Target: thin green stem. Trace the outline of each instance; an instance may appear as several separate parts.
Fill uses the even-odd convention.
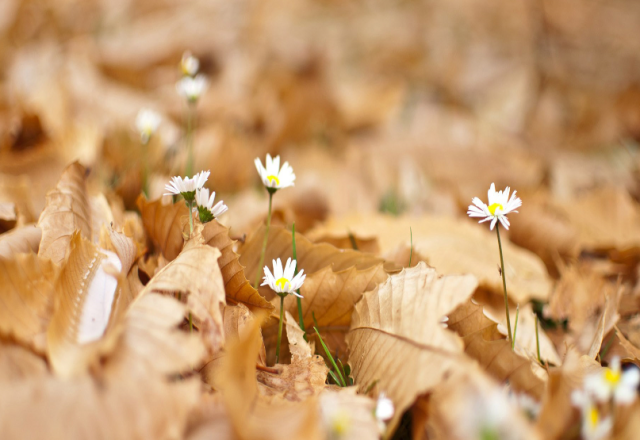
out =
[[[190,102],[187,104],[186,125],[186,134],[187,160],[185,171],[185,176],[191,176],[193,172],[194,167],[193,144],[194,135],[195,129],[195,103]]]
[[[342,387],[346,387],[346,383],[333,357],[329,351],[320,334],[316,326],[314,329],[320,341],[323,348],[333,367],[337,375],[340,380],[340,384]]]
[[[185,201],[185,203],[188,208],[188,213],[190,232],[190,237],[193,233],[194,228],[193,224],[193,220],[192,209],[193,202],[191,201]]]
[[[292,226],[292,240],[293,256],[293,260],[296,261],[296,266],[294,272],[294,277],[297,275],[298,271],[297,257],[297,253],[295,237],[295,221]],[[303,315],[301,298],[297,296],[296,298],[297,302],[298,313],[299,325],[302,331],[306,332],[304,323]],[[306,333],[304,333],[304,339],[307,340]],[[300,289],[298,289],[296,293],[300,294]]]
[[[279,323],[278,336],[276,350],[276,364],[280,363],[279,362],[279,358],[281,342],[282,332],[284,317],[284,299],[285,295],[280,295],[280,319]]]
[[[538,326],[539,328],[538,320],[538,316],[539,315],[535,314],[535,332],[536,340],[537,358],[539,363],[542,364],[540,353],[539,335],[539,331]]]
[[[516,337],[517,331],[518,322],[519,318],[519,304],[517,305],[516,314],[514,327],[513,334],[513,340],[511,343],[512,350],[514,350],[515,346]]]
[[[149,178],[149,156],[148,152],[149,144],[149,139],[148,141],[142,143],[143,153],[143,166],[142,187],[142,191],[145,197],[149,198],[149,186],[148,182]]]
[[[352,246],[353,250],[359,250],[356,242],[355,237],[351,231],[348,231],[348,237]]]
[[[190,333],[191,332],[193,332],[193,325],[192,316],[191,312],[189,312],[188,318],[189,324]]]
[[[271,219],[272,209],[272,204],[273,192],[269,190],[269,200],[268,213],[265,233],[259,263],[257,269],[256,279],[254,283],[254,288],[257,289],[260,281],[266,250],[267,245]]]
[[[513,341],[509,311],[508,297],[506,283],[505,271],[503,253],[500,235],[499,231],[500,227],[499,222],[496,226],[496,229],[499,247],[501,267],[501,273],[503,282],[503,286],[505,306],[507,324],[509,340],[512,344],[513,348]]]

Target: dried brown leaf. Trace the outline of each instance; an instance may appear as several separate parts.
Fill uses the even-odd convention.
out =
[[[438,276],[435,270],[421,263],[414,268],[405,269],[399,274],[393,275],[384,283],[371,292],[365,293],[362,299],[356,306],[347,340],[350,351],[349,360],[355,382],[360,389],[365,389],[377,380],[378,389],[388,394],[395,404],[396,412],[389,425],[392,431],[402,414],[413,402],[417,396],[430,390],[448,374],[468,366],[468,361],[464,358],[462,341],[453,333],[442,328],[441,321],[443,317],[469,298],[477,286],[477,279],[471,275]]]
[[[15,254],[19,253],[38,252],[39,247],[42,235],[42,230],[34,225],[27,225],[17,228],[5,233],[0,234],[0,258],[5,258],[10,259]]]
[[[231,240],[229,236],[229,229],[217,222],[217,220],[213,220],[205,225],[202,233],[205,243],[220,250],[221,255],[218,261],[222,274],[225,287],[227,301],[233,303],[242,303],[251,308],[262,308],[270,310],[274,307],[254,289],[245,276],[244,267],[240,264],[238,254],[236,254],[233,248],[235,241]]]
[[[163,204],[161,199],[150,202],[140,195],[137,201],[137,205],[141,213],[144,227],[149,237],[152,241],[159,249],[167,260],[171,261],[176,258],[183,248],[184,240],[183,232],[188,222],[188,207],[182,202]]]
[[[61,264],[67,254],[73,233],[77,230],[87,239],[92,239],[92,228],[91,207],[86,187],[86,176],[87,170],[76,161],[65,169],[55,189],[47,193],[47,205],[38,222],[38,227],[43,231],[38,256],[51,259],[55,264]]]
[[[35,378],[43,376],[47,374],[48,369],[45,360],[30,351],[20,346],[0,343],[0,382],[9,382]]]

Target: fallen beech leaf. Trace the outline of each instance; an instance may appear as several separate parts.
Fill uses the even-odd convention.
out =
[[[92,238],[91,208],[86,188],[86,169],[76,161],[65,169],[55,189],[47,193],[47,205],[38,222],[38,227],[43,231],[38,256],[51,259],[55,263],[60,265],[63,261],[70,245],[72,235],[76,230],[80,231],[81,235],[88,239]]]
[[[46,342],[44,337],[53,309],[54,284],[59,273],[49,260],[42,260],[34,254],[29,254],[16,254],[10,259],[0,259],[0,287],[0,333],[3,337],[16,340],[40,353],[44,353]]]
[[[32,186],[29,178],[24,175],[16,176],[4,175],[0,174],[0,202],[7,202],[12,203],[15,207],[19,224],[25,224],[37,221],[37,215],[34,214],[33,203],[33,195]]]
[[[0,383],[7,382],[11,382],[39,377],[43,376],[47,374],[47,366],[45,361],[30,351],[18,345],[11,345],[0,343]]]
[[[117,278],[108,273],[108,266],[115,266],[117,271],[122,270],[122,265],[116,254],[109,251],[101,250],[76,232],[71,238],[69,255],[56,284],[53,314],[47,332],[47,347],[49,359],[55,372],[64,377],[72,376],[83,373],[97,358],[104,345],[99,342],[107,327],[117,286]]]
[[[285,326],[289,349],[293,362],[300,359],[312,358],[314,351],[313,347],[304,338],[305,332],[300,328],[298,323],[289,312],[285,312]]]
[[[448,315],[447,327],[462,336],[465,346],[465,353],[478,361],[480,365],[493,377],[502,382],[508,382],[514,390],[527,393],[540,400],[544,392],[546,377],[546,373],[539,364],[530,357],[522,357],[511,349],[511,343],[497,329],[498,324],[484,315],[482,307],[469,301],[461,305]],[[515,344],[518,345],[518,337],[521,324],[519,321]]]
[[[183,248],[184,241],[183,232],[188,222],[188,210],[184,202],[162,204],[162,198],[149,203],[141,194],[137,201],[137,205],[141,213],[143,225],[148,235],[153,242],[159,249],[167,260],[171,261],[176,258]]]
[[[377,239],[370,237],[363,238],[349,233],[345,233],[341,234],[330,234],[318,237],[313,240],[314,243],[325,243],[330,244],[340,249],[348,249],[357,250],[377,255],[380,251]]]
[[[395,428],[403,412],[413,403],[417,396],[430,390],[449,373],[469,366],[463,354],[463,344],[456,334],[442,328],[441,321],[444,316],[469,298],[477,286],[477,279],[471,275],[438,276],[435,270],[421,263],[414,268],[404,269],[400,274],[394,275],[371,292],[365,293],[361,301],[356,305],[351,327],[346,339],[350,350],[349,359],[355,383],[362,391],[376,381],[378,388],[386,393],[395,404],[395,414],[389,423],[390,433]]]
[[[0,258],[5,258],[9,259],[13,257],[13,255],[19,253],[38,252],[39,247],[42,235],[42,230],[34,225],[26,225],[22,227],[17,228],[5,233],[0,234]]]
[[[12,229],[16,226],[17,216],[16,208],[14,203],[6,202],[0,202],[0,231],[4,232]]]
[[[229,236],[229,229],[222,225],[216,220],[214,220],[204,225],[202,233],[205,244],[220,249],[221,255],[218,261],[222,275],[225,287],[227,301],[233,303],[242,303],[251,308],[257,307],[272,310],[273,306],[255,290],[245,276],[244,267],[240,264],[238,254],[233,250],[234,242]]]
[[[218,249],[202,244],[202,237],[197,235],[186,243],[183,250],[177,257],[158,272],[145,287],[141,295],[151,292],[176,295],[187,303],[187,310],[191,312],[194,326],[198,328],[210,356],[218,351],[224,343],[224,336],[222,314],[222,308],[225,303],[225,293],[221,274],[217,261],[221,254]]]
[[[421,256],[425,262],[443,274],[470,273],[477,277],[481,287],[489,290],[502,297],[502,279],[496,268],[500,262],[497,240],[494,232],[489,231],[487,225],[478,225],[468,220],[458,220],[445,217],[425,216],[415,218],[411,217],[395,217],[379,215],[349,217],[337,220],[331,220],[323,227],[310,232],[310,238],[318,237],[336,230],[341,231],[348,229],[362,237],[378,237],[382,254],[385,258],[397,252],[398,243],[408,243],[410,227],[413,232],[413,242],[414,252]],[[515,246],[503,237],[502,241],[509,298],[516,303],[523,304],[531,299],[544,301],[550,296],[551,284],[546,268],[540,259],[533,253]]]
[[[223,401],[220,393],[207,394],[201,394],[200,400],[189,416],[189,423],[185,437],[188,440],[210,440],[213,438],[221,440],[234,439],[234,433],[225,409]]]

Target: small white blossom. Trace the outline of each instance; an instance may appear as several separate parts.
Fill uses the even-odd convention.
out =
[[[579,407],[581,412],[581,428],[582,438],[586,440],[599,440],[607,437],[611,430],[613,425],[613,420],[609,417],[603,419],[598,408],[591,399],[588,394],[581,390],[577,390],[572,393],[571,398],[573,405]]]
[[[195,76],[199,69],[199,59],[195,57],[188,51],[182,55],[182,58],[180,64],[180,68],[184,76]]]
[[[150,138],[157,130],[160,124],[161,120],[161,116],[153,110],[145,109],[141,109],[138,113],[136,117],[135,123],[136,127],[141,136],[141,140],[143,144],[147,144]]]
[[[297,262],[289,258],[286,263],[284,270],[283,269],[281,261],[279,257],[277,260],[273,260],[273,275],[267,266],[264,267],[264,277],[262,286],[267,285],[274,291],[279,294],[284,293],[290,293],[302,298],[302,296],[295,292],[303,285],[306,275],[303,274],[304,270],[300,270],[297,275],[294,275]]]
[[[257,170],[265,187],[277,190],[286,187],[293,186],[296,177],[291,166],[286,161],[280,169],[280,157],[276,156],[274,159],[267,153],[266,160],[266,167],[263,166],[259,158],[256,158],[254,162]]]
[[[386,429],[386,422],[392,418],[395,411],[393,403],[390,399],[386,397],[385,393],[381,393],[378,397],[375,410],[375,417],[377,421],[379,430],[383,433]]]
[[[219,201],[215,206],[213,205],[215,198],[215,191],[209,197],[209,189],[205,188],[201,188],[196,191],[196,201],[199,218],[202,223],[206,223],[218,217],[228,210],[228,208],[223,201]]]
[[[195,200],[196,191],[204,186],[210,174],[210,171],[203,171],[190,178],[186,177],[174,176],[169,184],[165,185],[165,190],[168,191],[165,195],[182,195],[186,201],[191,201]]]
[[[626,405],[633,402],[637,395],[637,387],[640,382],[640,372],[634,367],[622,372],[619,357],[612,358],[611,368],[605,368],[600,372],[590,375],[585,378],[584,389],[600,402],[608,402],[612,397],[615,403]]]
[[[490,228],[492,231],[497,221],[500,221],[507,231],[510,225],[506,215],[512,212],[517,212],[516,209],[522,205],[521,199],[516,196],[515,190],[509,199],[510,188],[508,187],[503,191],[496,192],[494,183],[492,183],[488,192],[488,205],[482,202],[479,198],[475,197],[472,201],[473,205],[469,206],[467,214],[471,217],[482,218],[479,223],[491,220]]]
[[[191,103],[197,102],[208,86],[208,82],[204,75],[200,74],[194,77],[186,76],[180,79],[176,84],[176,89],[180,96],[181,96]]]

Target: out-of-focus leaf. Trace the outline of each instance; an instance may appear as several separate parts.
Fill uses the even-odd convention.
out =
[[[12,382],[21,380],[37,378],[46,375],[48,370],[46,363],[43,359],[32,352],[18,345],[12,345],[0,343],[0,383],[7,382]]]
[[[43,231],[38,255],[45,258],[50,258],[55,264],[61,264],[67,254],[73,233],[77,230],[87,239],[92,239],[92,231],[91,208],[86,188],[86,169],[76,161],[65,169],[55,189],[47,193],[47,205],[38,222],[38,227]]]
[[[378,389],[385,392],[395,403],[395,415],[389,424],[391,431],[395,428],[402,414],[420,394],[428,392],[442,380],[445,375],[468,367],[469,361],[463,356],[463,343],[456,334],[442,328],[441,321],[450,312],[469,298],[477,286],[477,279],[471,275],[438,276],[435,270],[421,263],[416,267],[403,270],[400,274],[394,275],[371,292],[365,293],[362,299],[356,306],[347,340],[350,351],[349,362],[355,382],[360,389],[364,390],[376,381]]]
[[[42,230],[34,225],[26,225],[0,235],[0,257],[3,258],[10,259],[14,255],[18,253],[38,252],[39,247],[42,235]]]

